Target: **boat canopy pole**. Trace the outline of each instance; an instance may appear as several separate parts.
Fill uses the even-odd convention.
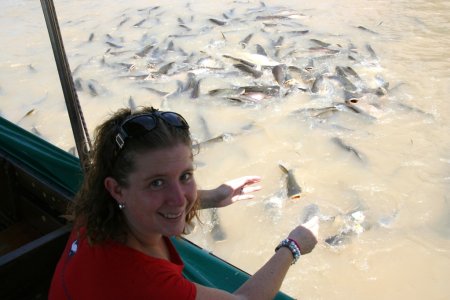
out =
[[[82,112],[82,111],[74,85],[73,79],[65,52],[56,14],[56,11],[52,0],[40,0],[53,50],[54,55],[63,91],[68,112],[80,162],[82,169],[85,171],[89,164],[88,159],[89,151],[92,147],[87,128]]]

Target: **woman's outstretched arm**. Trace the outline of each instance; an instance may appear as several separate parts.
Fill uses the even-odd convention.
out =
[[[237,299],[253,299],[258,300],[269,299],[273,299],[280,288],[289,268],[294,260],[293,254],[289,248],[285,247],[281,247],[276,252],[269,260],[268,262],[251,277],[237,290],[233,294],[220,290],[203,286],[196,284],[197,288],[197,300],[212,299],[222,300]],[[287,237],[297,242],[301,250],[301,256],[311,252],[317,243],[318,227],[318,218],[314,217],[310,221],[295,228]]]

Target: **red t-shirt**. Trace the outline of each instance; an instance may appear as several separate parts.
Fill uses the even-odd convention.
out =
[[[151,257],[120,243],[111,241],[98,245],[90,246],[85,238],[77,240],[78,233],[74,231],[71,235],[54,273],[49,293],[49,300],[71,299],[69,300],[109,299],[195,299],[196,293],[196,287],[192,282],[183,277],[182,272],[184,265],[174,246],[168,238],[164,237],[170,253],[170,261]],[[80,236],[85,232],[81,231]]]

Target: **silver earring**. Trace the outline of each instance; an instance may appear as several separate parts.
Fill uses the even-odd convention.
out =
[[[121,203],[118,203],[118,206],[120,210],[123,210],[125,208],[125,204]]]

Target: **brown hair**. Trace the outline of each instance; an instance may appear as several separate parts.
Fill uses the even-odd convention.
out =
[[[116,201],[104,187],[104,179],[109,176],[113,177],[119,184],[125,187],[128,185],[128,175],[135,170],[135,158],[137,153],[141,153],[148,150],[166,148],[182,143],[190,147],[193,145],[189,129],[172,126],[157,118],[157,127],[144,135],[128,139],[125,145],[120,151],[115,141],[115,137],[122,122],[132,114],[150,113],[156,111],[153,107],[144,107],[132,113],[130,109],[121,109],[116,112],[108,119],[96,128],[94,133],[95,139],[93,147],[89,155],[90,163],[85,173],[83,182],[80,189],[75,197],[74,205],[69,209],[77,226],[86,228],[86,234],[90,243],[95,244],[111,239],[125,241],[127,233],[127,226],[125,218]],[[197,198],[192,208],[187,214],[186,219],[187,226],[191,225],[193,218],[197,217],[197,211],[199,207],[199,202]]]

